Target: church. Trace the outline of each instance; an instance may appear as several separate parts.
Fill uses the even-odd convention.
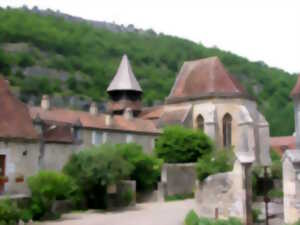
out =
[[[247,93],[240,83],[231,76],[218,58],[214,57],[185,62],[179,72],[175,82],[164,104],[151,107],[142,107],[142,101],[143,91],[131,67],[128,57],[124,55],[117,71],[107,89],[109,97],[106,113],[100,113],[95,102],[91,103],[89,111],[80,111],[63,108],[57,108],[51,104],[51,99],[48,95],[43,96],[40,106],[32,106],[26,105],[16,98],[10,90],[9,84],[1,77],[0,82],[0,101],[2,106],[0,124],[0,194],[29,194],[25,179],[40,170],[61,170],[72,154],[93,146],[108,143],[112,144],[133,142],[141,145],[146,153],[152,154],[156,139],[161,133],[163,127],[170,125],[180,125],[195,129],[201,129],[214,140],[218,148],[226,150],[232,148],[236,151],[247,152],[255,157],[257,163],[263,165],[270,165],[269,150],[269,125],[257,108],[256,102]]]

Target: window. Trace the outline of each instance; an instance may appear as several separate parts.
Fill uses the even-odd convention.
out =
[[[197,129],[204,131],[204,119],[202,115],[200,113],[197,118]]]
[[[134,142],[133,141],[133,136],[130,134],[129,133],[126,137],[126,143]]]
[[[97,131],[93,131],[92,134],[92,144],[94,145],[98,145],[102,144],[102,136],[101,132]]]
[[[223,146],[226,148],[230,148],[232,144],[232,118],[230,114],[226,113],[224,117],[223,118]]]
[[[73,135],[75,139],[76,140],[80,140],[81,136],[80,133],[80,129],[78,127],[74,127],[76,128],[73,128]]]

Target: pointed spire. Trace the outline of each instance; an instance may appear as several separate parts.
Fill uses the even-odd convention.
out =
[[[107,87],[107,92],[125,90],[142,92],[142,90],[133,72],[129,61],[127,55],[123,55],[122,60],[119,66],[118,70],[108,88]]]

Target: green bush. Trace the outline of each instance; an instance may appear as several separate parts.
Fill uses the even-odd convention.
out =
[[[127,162],[121,155],[114,146],[108,145],[103,145],[100,147],[95,147],[88,149],[82,151],[77,154],[72,155],[69,161],[65,166],[63,170],[64,172],[73,178],[79,187],[82,196],[86,202],[88,207],[93,208],[107,208],[107,192],[106,190],[108,185],[114,184],[119,180],[128,178],[134,168],[131,163]]]
[[[196,166],[197,176],[200,181],[202,181],[209,176],[213,174],[231,171],[233,169],[233,165],[235,157],[233,151],[231,150],[226,149],[222,149],[222,150],[215,151],[211,153],[205,155],[201,158],[198,161]]]
[[[3,199],[5,200],[0,200],[0,224],[7,225],[13,225],[18,224],[18,223],[20,219],[20,209],[18,208],[16,203],[11,201],[10,199]]]
[[[282,179],[282,164],[280,155],[275,151],[276,150],[271,149],[270,154],[272,160],[271,171],[271,178],[274,179]]]
[[[134,194],[133,193],[131,190],[128,190],[122,193],[121,194],[121,202],[122,200],[121,205],[123,206],[127,206],[132,202]]]
[[[156,142],[155,149],[156,155],[160,158],[162,158],[165,162],[170,163],[177,163],[196,162],[199,158],[205,154],[212,152],[214,146],[212,140],[205,134],[202,131],[190,129],[178,126],[165,127],[163,134],[158,138]]]
[[[252,211],[252,219],[254,223],[256,223],[261,222],[259,220],[259,216],[260,216],[262,212],[261,211],[259,208],[253,208]]]
[[[222,219],[216,220],[208,218],[199,218],[199,217],[192,209],[187,215],[184,222],[185,224],[186,225],[242,225],[242,224],[239,219],[235,218],[229,218],[228,220],[224,220]]]
[[[186,225],[198,225],[199,219],[200,219],[198,215],[196,214],[194,210],[193,210],[189,211],[189,212],[185,218],[184,222],[185,224]]]
[[[283,198],[283,191],[280,189],[271,189],[268,193],[268,197],[273,198]]]
[[[129,144],[122,144],[116,145],[116,149],[120,152],[121,156],[133,166],[133,169],[130,175],[130,179],[136,181],[137,189],[139,191],[146,191],[155,188],[158,181],[159,181],[161,169],[162,161],[150,155],[144,153],[141,146],[133,143]]]
[[[65,200],[70,198],[76,193],[78,188],[72,179],[68,176],[62,173],[54,171],[41,171],[35,175],[28,178],[28,184],[30,189],[32,193],[32,199],[31,208],[34,219],[39,219],[43,217],[47,213],[49,213],[52,205],[55,200]]]

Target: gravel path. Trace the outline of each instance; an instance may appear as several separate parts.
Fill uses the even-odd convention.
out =
[[[195,200],[191,199],[190,200],[156,203],[151,203],[139,204],[133,208],[120,211],[110,212],[93,212],[91,211],[79,213],[73,213],[64,215],[60,220],[51,222],[35,223],[42,225],[182,225],[185,217],[189,210],[196,208]]]

